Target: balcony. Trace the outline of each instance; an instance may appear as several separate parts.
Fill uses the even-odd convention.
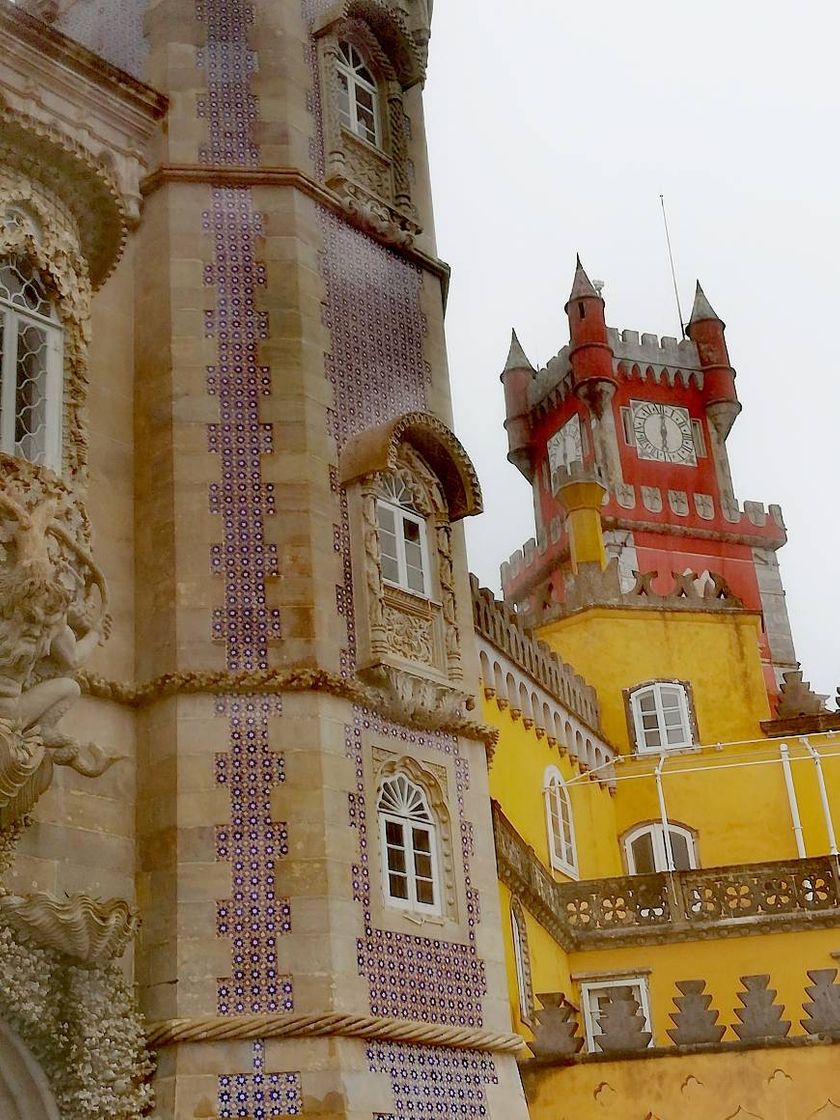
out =
[[[775,929],[819,928],[840,924],[840,865],[834,856],[655,874],[613,877],[569,883],[557,883],[494,801],[493,820],[499,878],[566,950],[591,949],[741,935],[771,932]]]

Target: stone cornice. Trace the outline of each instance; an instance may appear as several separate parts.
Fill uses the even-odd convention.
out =
[[[104,88],[110,98],[120,101],[144,118],[159,119],[167,111],[168,99],[162,94],[106,61],[101,57],[20,7],[5,0],[0,0],[0,34],[6,31],[34,51],[35,59],[44,62],[49,60],[74,73],[87,82],[98,87],[100,98]]]
[[[261,670],[234,672],[223,670],[190,670],[162,675],[142,683],[113,681],[86,671],[79,672],[77,679],[84,694],[134,707],[140,707],[178,695],[252,695],[310,691],[321,692],[350,701],[388,718],[423,731],[438,731],[482,742],[491,757],[499,735],[498,729],[463,717],[445,715],[435,710],[402,709],[398,701],[359,681],[322,669],[292,668],[281,670]]]
[[[318,1014],[262,1014],[246,1016],[210,1016],[187,1019],[171,1019],[149,1024],[147,1032],[148,1045],[154,1049],[188,1043],[292,1037],[340,1037],[392,1041],[415,1045],[434,1046],[517,1054],[524,1051],[524,1039],[518,1035],[443,1024],[425,1023],[375,1016],[332,1011]]]
[[[348,210],[343,200],[326,187],[297,168],[264,166],[258,168],[193,164],[167,164],[159,167],[146,177],[141,185],[143,195],[148,196],[169,183],[205,184],[212,186],[249,188],[263,186],[283,187],[299,190],[317,203],[328,208],[352,224],[359,225],[358,216]],[[407,245],[397,236],[391,238],[385,228],[377,229],[365,223],[363,231],[434,276],[440,281],[445,303],[451,268],[444,262],[411,245]]]

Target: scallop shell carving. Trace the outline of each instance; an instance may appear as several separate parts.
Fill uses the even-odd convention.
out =
[[[77,893],[61,901],[44,892],[26,897],[12,895],[0,896],[0,919],[21,936],[87,964],[121,956],[128,942],[136,933],[138,922],[136,911],[122,899],[98,900]]]

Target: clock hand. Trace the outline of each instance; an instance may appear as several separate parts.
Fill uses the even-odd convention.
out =
[[[663,411],[661,415],[660,430],[663,451],[668,451],[668,432],[666,418]]]

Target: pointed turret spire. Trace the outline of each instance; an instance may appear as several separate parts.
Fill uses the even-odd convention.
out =
[[[502,374],[516,370],[525,369],[535,372],[534,367],[524,352],[516,333],[515,329],[512,329],[511,336],[511,342],[508,356]]]
[[[567,305],[577,299],[592,297],[599,299],[601,298],[588,276],[582,265],[579,253],[576,259],[576,269],[572,287]]]
[[[711,306],[698,280],[696,284],[696,290],[694,302],[689,322],[689,324],[704,321],[716,321],[721,322],[720,318]]]

